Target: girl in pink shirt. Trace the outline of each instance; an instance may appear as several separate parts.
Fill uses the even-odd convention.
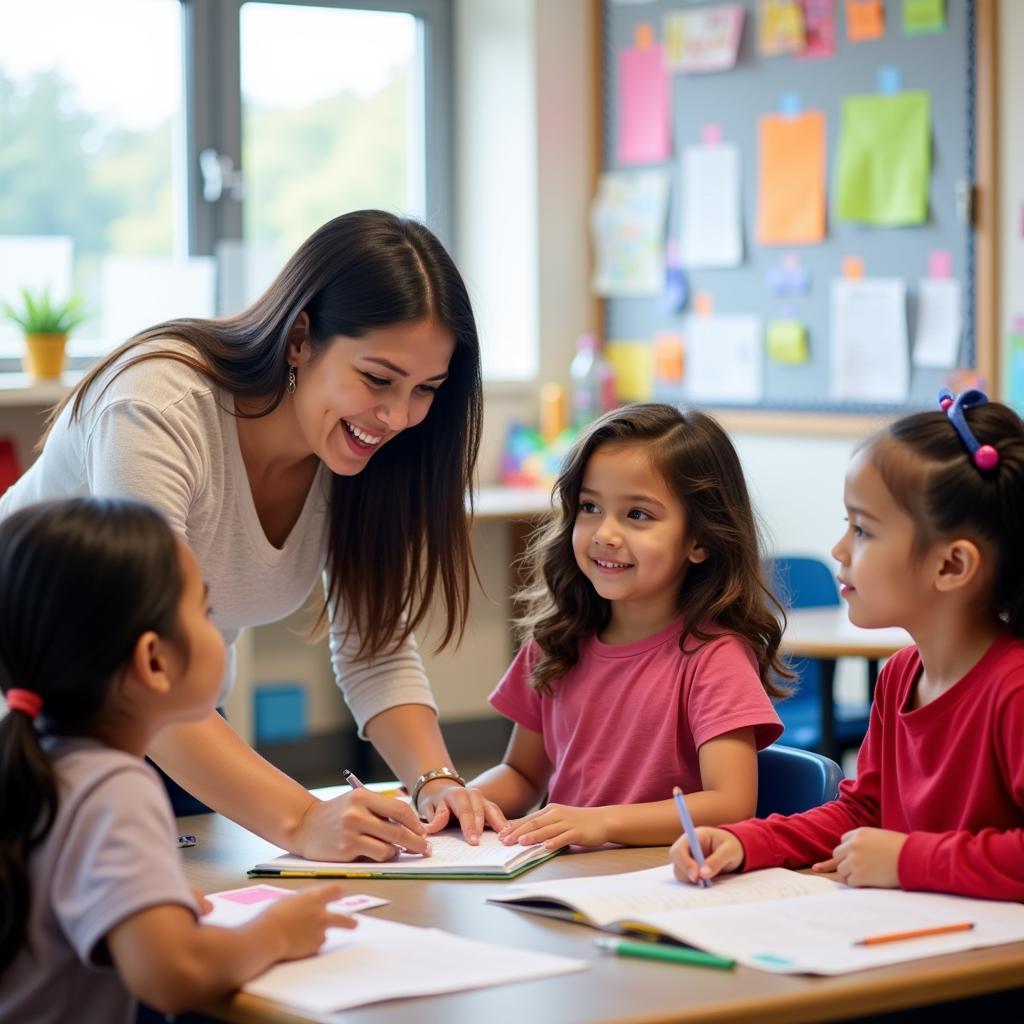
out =
[[[757,792],[757,749],[771,743],[783,730],[769,698],[782,695],[772,677],[785,672],[778,659],[781,611],[763,580],[757,528],[738,458],[726,434],[711,417],[662,405],[636,405],[613,411],[592,425],[572,448],[558,480],[552,519],[531,543],[527,558],[531,582],[524,592],[523,647],[490,699],[515,725],[504,760],[473,782],[512,819],[500,834],[507,843],[598,846],[608,843],[655,845],[671,842],[681,831],[671,787],[682,786],[695,819],[708,824],[736,820],[754,812]],[[549,803],[529,814],[546,793]]]
[[[849,527],[833,549],[851,622],[864,627],[901,626],[909,632],[915,644],[891,658],[880,675],[856,779],[842,783],[839,799],[805,813],[697,831],[707,861],[699,872],[684,836],[671,850],[677,876],[690,882],[726,871],[784,865],[836,872],[849,885],[935,891],[1002,900],[1024,901],[1024,424],[1015,412],[972,389],[955,398],[945,389],[940,395],[941,410],[904,417],[874,437],[853,456],[844,485]]]

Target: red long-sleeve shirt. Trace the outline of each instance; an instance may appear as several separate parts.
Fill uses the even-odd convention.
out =
[[[744,871],[771,866],[801,867],[828,858],[844,833],[861,825],[908,833],[897,864],[903,889],[935,891],[983,898],[1024,901],[1024,641],[1002,633],[975,666],[951,688],[924,707],[909,709],[922,662],[915,646],[893,655],[880,675],[867,735],[859,755],[857,779],[843,781],[837,800],[802,814],[754,819],[726,827],[741,840],[745,852]]]

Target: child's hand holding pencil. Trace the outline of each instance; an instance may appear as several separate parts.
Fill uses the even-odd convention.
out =
[[[723,829],[711,827],[697,827],[695,831],[696,839],[705,859],[702,867],[692,853],[690,841],[685,833],[671,846],[670,856],[676,878],[682,882],[698,884],[703,880],[709,880],[721,873],[735,871],[742,867],[744,856],[742,844],[733,834]]]

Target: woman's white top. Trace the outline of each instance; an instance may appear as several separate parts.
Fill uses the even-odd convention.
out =
[[[173,359],[151,359],[126,369],[101,392],[110,375],[93,384],[73,422],[70,403],[61,413],[36,463],[0,499],[0,519],[27,505],[44,499],[82,495],[123,496],[145,500],[159,508],[194,550],[209,590],[214,620],[230,649],[220,700],[229,692],[234,676],[234,642],[242,628],[280,620],[302,606],[325,568],[330,472],[321,464],[299,517],[282,547],[271,545],[260,525],[239,444],[233,397],[197,371]],[[344,609],[331,608],[329,642],[335,676],[359,728],[378,713],[400,704],[421,704],[436,708],[413,637],[392,653],[379,655],[372,664],[355,660],[357,637],[344,642]],[[173,347],[192,352],[184,343],[160,342],[133,349],[132,353]]]

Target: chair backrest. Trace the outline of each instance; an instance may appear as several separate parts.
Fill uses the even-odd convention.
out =
[[[829,758],[812,751],[775,744],[758,752],[758,798],[756,815],[763,818],[772,813],[788,814],[799,813],[837,798],[843,774],[841,767]]]
[[[767,575],[774,585],[777,596],[784,606],[796,608],[834,606],[841,604],[833,571],[829,566],[816,558],[779,556],[769,561]]]

